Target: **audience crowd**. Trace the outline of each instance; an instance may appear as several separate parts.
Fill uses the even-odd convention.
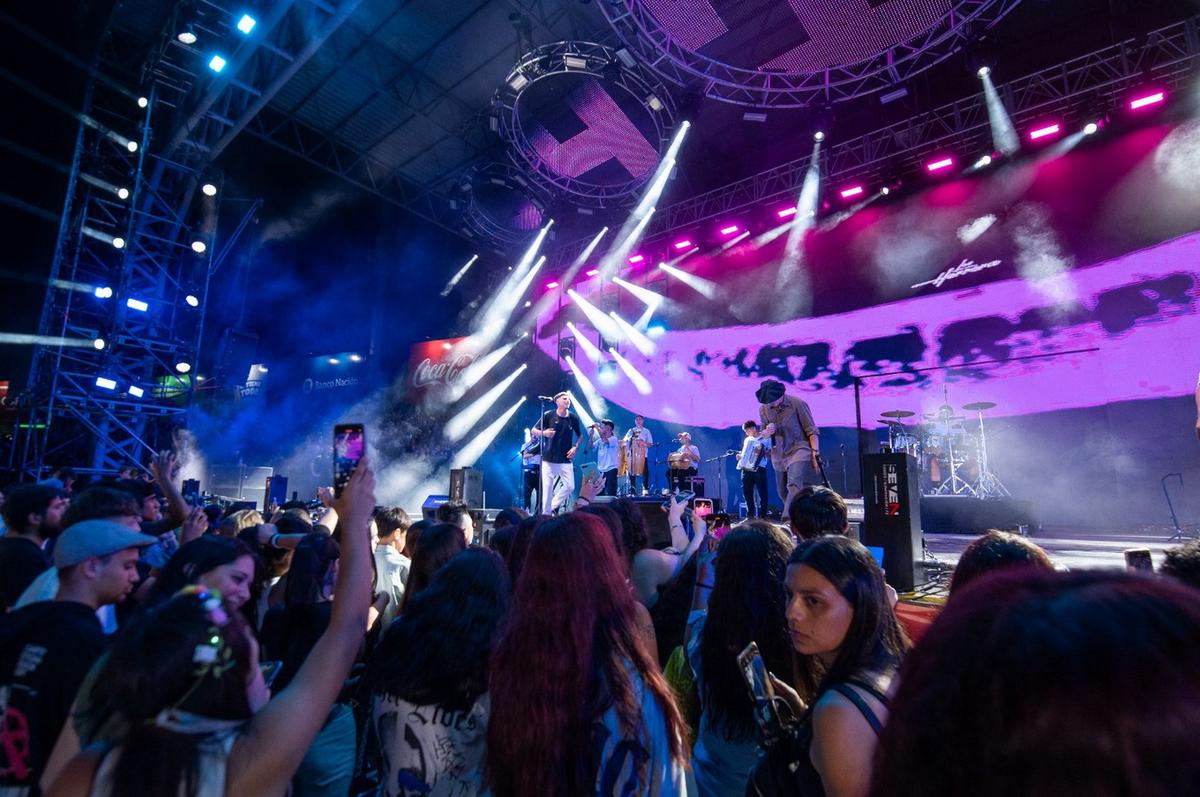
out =
[[[851,537],[845,502],[829,488],[807,488],[791,503],[786,522],[709,520],[669,497],[647,525],[646,506],[624,499],[594,501],[600,485],[585,481],[570,511],[551,517],[504,509],[490,528],[464,504],[444,504],[431,519],[413,521],[401,507],[376,505],[374,475],[364,460],[338,495],[322,489],[316,501],[267,508],[194,506],[181,494],[177,459],[165,451],[146,467],[88,482],[65,467],[43,482],[13,485],[3,492],[0,546],[0,796],[387,795],[530,797],[592,795],[923,797],[1090,795],[1172,797],[1200,790],[1200,759],[1191,751],[1200,726],[1200,540],[1169,550],[1158,574],[1115,570],[1066,572],[1027,537],[991,530],[967,546],[954,572],[944,610],[914,608],[898,598],[871,552]]]

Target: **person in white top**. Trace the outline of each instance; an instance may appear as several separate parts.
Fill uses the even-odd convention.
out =
[[[768,486],[766,470],[767,458],[770,447],[770,438],[761,438],[758,424],[751,419],[742,424],[746,436],[741,450],[737,457],[737,467],[741,476],[743,496],[746,503],[748,518],[766,516],[768,496]],[[758,500],[756,505],[755,498],[756,491]]]
[[[390,599],[382,615],[382,627],[386,628],[396,616],[403,597],[412,561],[401,553],[407,541],[407,531],[411,523],[409,515],[400,507],[383,507],[375,514],[375,521],[379,535],[374,551],[376,570],[376,592],[386,592]]]
[[[645,418],[638,414],[634,419],[634,426],[627,431],[623,439],[626,450],[631,490],[634,496],[642,495],[649,488],[648,481],[649,470],[647,466],[648,460],[649,448],[654,445],[653,435],[645,425]],[[642,481],[640,490],[638,482],[639,476]]]
[[[692,444],[692,439],[689,432],[682,432],[677,436],[680,446],[674,453],[675,464],[670,467],[668,473],[670,485],[673,490],[692,490],[692,478],[698,474],[698,465],[701,459],[698,447]]]
[[[604,480],[604,486],[601,495],[616,496],[617,492],[618,458],[618,442],[615,432],[615,425],[613,421],[608,419],[603,419],[597,424],[593,424],[589,429],[589,441],[595,446],[597,453],[597,470]]]

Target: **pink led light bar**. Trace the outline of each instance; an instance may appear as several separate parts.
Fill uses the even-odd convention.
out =
[[[1050,136],[1056,135],[1061,132],[1061,127],[1058,123],[1054,123],[1032,130],[1029,134],[1029,140],[1034,141]]]
[[[643,255],[639,254],[635,254],[628,259],[629,264],[637,264],[642,262],[646,259]]]
[[[788,218],[795,215],[797,211],[795,207],[790,207],[781,210],[777,212],[777,216],[782,219],[783,218]]]
[[[934,172],[942,170],[953,166],[954,162],[952,157],[947,156],[938,160],[930,162],[926,166],[927,171]]]
[[[840,191],[840,195],[842,199],[849,199],[854,197],[861,196],[864,192],[864,188],[860,185],[856,185]]]
[[[738,225],[727,225],[729,226],[722,227],[719,232],[721,234],[726,236],[738,233],[740,229]]]
[[[560,284],[556,281],[552,281],[546,284],[546,289],[551,289],[558,288]]]
[[[589,277],[595,276],[599,273],[598,269],[593,268],[586,271],[585,275]]]
[[[1165,101],[1165,92],[1161,91],[1156,92],[1138,97],[1132,100],[1129,105],[1130,110],[1138,110],[1150,106],[1159,104]]]
[[[677,250],[682,250],[687,249],[693,246],[693,243],[688,239],[683,239],[672,244],[673,248]]]

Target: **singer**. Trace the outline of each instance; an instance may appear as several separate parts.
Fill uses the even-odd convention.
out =
[[[530,431],[531,435],[542,438],[541,487],[542,510],[543,514],[556,514],[569,506],[575,487],[573,460],[577,449],[578,439],[582,437],[582,427],[577,416],[570,412],[571,400],[567,392],[560,392],[552,398],[557,408],[547,412]]]
[[[770,436],[772,441],[770,456],[778,491],[784,503],[782,517],[787,518],[790,505],[804,486],[817,483],[820,432],[813,419],[809,406],[802,399],[787,394],[783,384],[775,380],[764,380],[755,394],[760,406],[760,417],[763,435]]]
[[[596,447],[597,457],[597,470],[604,479],[604,485],[601,495],[617,496],[619,445],[615,433],[615,423],[609,419],[604,419],[589,428],[589,442]]]

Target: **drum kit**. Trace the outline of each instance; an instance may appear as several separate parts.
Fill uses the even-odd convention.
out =
[[[921,463],[922,492],[927,495],[951,495],[990,498],[1010,497],[1009,491],[989,469],[984,412],[998,406],[993,401],[972,402],[962,406],[961,411],[977,414],[977,425],[965,415],[958,414],[948,399],[936,412],[922,414],[922,421],[909,421],[918,414],[909,410],[892,410],[881,413],[880,423],[887,426],[889,447],[891,451],[908,453]]]

